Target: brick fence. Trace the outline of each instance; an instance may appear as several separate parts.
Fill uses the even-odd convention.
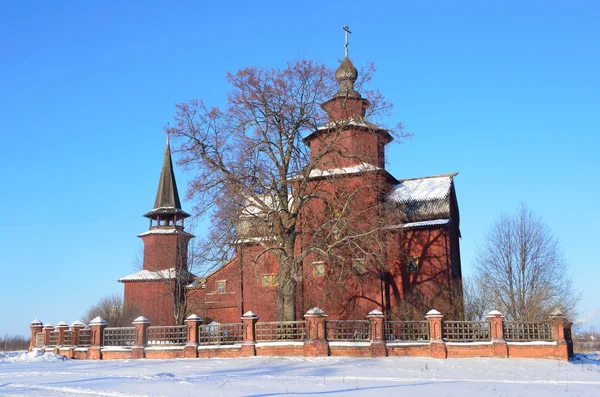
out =
[[[182,326],[152,326],[147,318],[139,317],[128,327],[111,328],[101,317],[94,318],[87,326],[78,320],[70,326],[62,321],[55,326],[35,320],[30,324],[31,336],[30,350],[38,348],[76,359],[129,359],[267,356],[352,356],[371,357],[394,356],[419,356],[439,358],[468,357],[514,357],[568,360],[572,356],[571,325],[560,312],[556,312],[545,322],[506,321],[499,311],[489,312],[486,321],[445,321],[441,313],[431,309],[422,321],[387,321],[379,310],[373,310],[362,320],[327,320],[327,316],[320,308],[313,308],[304,315],[304,321],[277,322],[258,322],[258,316],[250,311],[243,315],[240,323],[227,324],[211,323],[206,325],[198,315],[190,315]]]

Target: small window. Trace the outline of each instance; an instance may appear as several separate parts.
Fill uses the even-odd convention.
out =
[[[409,257],[407,261],[407,271],[410,273],[414,273],[418,272],[419,268],[419,257]]]
[[[262,286],[265,287],[277,286],[277,274],[268,274],[262,276]]]
[[[355,273],[360,275],[365,273],[365,259],[363,258],[354,258],[352,261],[352,267]]]
[[[323,277],[325,274],[324,262],[313,262],[313,275],[317,277]]]
[[[226,281],[224,280],[222,281],[217,281],[217,293],[220,294],[224,294],[226,291]]]

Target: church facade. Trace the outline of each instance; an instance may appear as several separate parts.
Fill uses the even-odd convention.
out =
[[[461,316],[462,304],[460,247],[460,221],[453,174],[396,180],[385,168],[385,146],[393,139],[388,132],[364,119],[369,103],[353,88],[358,73],[347,56],[335,73],[341,89],[322,106],[331,120],[304,139],[312,154],[320,153],[322,146],[331,144],[330,137],[336,135],[335,148],[319,160],[318,167],[311,171],[308,183],[318,186],[323,195],[334,198],[354,215],[353,235],[364,235],[364,245],[355,242],[352,249],[327,256],[310,253],[302,256],[295,279],[295,316],[297,320],[312,307],[320,307],[333,319],[361,319],[373,309],[381,310],[389,318],[408,318],[410,310],[437,309],[456,318]],[[126,304],[133,304],[156,325],[169,325],[180,321],[190,312],[221,323],[238,322],[242,314],[251,309],[264,321],[277,321],[279,270],[276,256],[264,252],[267,235],[253,224],[252,214],[240,214],[234,259],[207,275],[197,277],[189,272],[187,261],[189,242],[194,236],[184,230],[184,222],[189,215],[182,209],[173,170],[170,148],[167,142],[154,208],[145,215],[149,220],[149,230],[139,235],[144,243],[143,270],[119,279],[124,284]],[[321,236],[316,230],[340,210],[315,199],[301,217],[295,251],[304,252]],[[329,229],[332,240],[343,240],[345,231],[334,225]],[[177,304],[184,299],[186,307]]]

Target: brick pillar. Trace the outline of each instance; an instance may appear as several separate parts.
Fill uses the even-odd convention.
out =
[[[42,331],[44,335],[44,348],[49,345],[50,332],[54,331],[54,326],[51,324],[49,323],[44,325]]]
[[[447,354],[446,345],[442,338],[443,338],[442,331],[442,326],[443,316],[438,310],[432,309],[426,314],[425,318],[429,321],[430,337],[430,353],[431,357],[438,358],[446,358]]]
[[[247,311],[241,318],[243,325],[243,341],[241,349],[241,356],[256,356],[256,350],[255,346],[256,342],[256,338],[255,327],[258,320],[259,319],[257,315],[251,311]]]
[[[43,326],[42,322],[40,320],[36,319],[30,323],[30,345],[28,351],[32,351],[36,346],[36,337],[37,333],[42,332]]]
[[[142,316],[140,316],[134,320],[132,324],[134,325],[135,329],[135,339],[134,346],[132,349],[131,359],[139,359],[144,358],[144,350],[146,346],[147,342],[147,337],[146,333],[147,329],[150,325],[150,320]]]
[[[87,359],[94,360],[98,360],[102,358],[101,349],[102,349],[104,336],[103,332],[107,325],[106,321],[101,317],[99,316],[90,321],[89,325],[91,330],[91,340],[90,346],[88,349]]]
[[[184,357],[189,358],[197,358],[197,350],[199,338],[198,330],[203,321],[201,317],[195,314],[191,314],[185,321],[187,326],[188,334],[188,339],[186,344],[184,348]]]
[[[57,347],[63,345],[64,343],[64,333],[67,329],[68,331],[69,325],[65,322],[62,321],[57,324],[58,337],[57,340]]]
[[[306,323],[306,329],[307,335],[304,348],[304,356],[329,356],[329,346],[327,341],[325,331],[326,333],[325,323],[327,315],[320,308],[314,307],[308,311],[304,316]]]
[[[504,317],[502,313],[496,310],[491,310],[486,317],[489,324],[490,335],[492,343],[493,355],[495,357],[508,357],[508,347],[507,343],[504,338],[503,333],[503,323]]]
[[[384,316],[382,312],[378,310],[373,310],[366,316],[370,320],[371,330],[371,353],[373,357],[382,357],[387,356],[387,350],[386,345],[384,339]]]
[[[57,344],[54,350],[55,354],[60,354],[60,348],[64,343],[64,333],[69,327],[67,323],[62,321],[57,324],[58,337],[57,338]],[[69,358],[71,357],[66,356]]]
[[[549,320],[552,326],[553,337],[556,342],[556,347],[555,354],[557,358],[568,361],[569,357],[569,347],[565,338],[565,328],[569,323],[565,318],[563,313],[557,308],[550,316]],[[569,334],[570,332],[570,326],[569,328]]]
[[[78,320],[76,320],[71,324],[72,334],[72,344],[73,348],[77,347],[79,343],[79,331],[85,328],[86,325],[82,322]]]

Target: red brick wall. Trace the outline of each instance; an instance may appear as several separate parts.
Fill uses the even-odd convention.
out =
[[[139,310],[139,315],[143,316],[151,320],[152,325],[173,325],[173,307],[171,295],[166,281],[160,281],[158,282],[130,282],[124,283],[124,299],[125,303],[135,305]]]

